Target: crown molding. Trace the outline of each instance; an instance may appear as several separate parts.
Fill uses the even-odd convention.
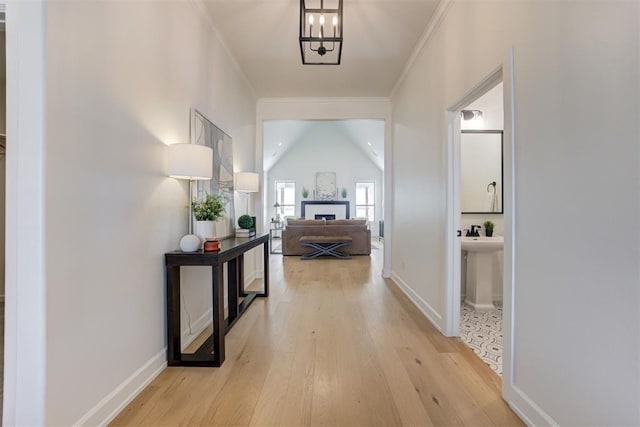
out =
[[[292,97],[286,98],[271,97],[267,98],[260,98],[257,100],[258,104],[300,104],[304,103],[311,104],[323,104],[356,103],[387,103],[392,100],[388,97]]]
[[[389,97],[393,98],[408,74],[419,54],[441,23],[455,1],[456,0],[441,0],[429,24],[425,30],[404,67],[402,72],[394,85]]]

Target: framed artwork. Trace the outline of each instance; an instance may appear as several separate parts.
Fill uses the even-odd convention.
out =
[[[337,200],[337,195],[336,176],[335,172],[316,172],[316,181],[315,200]]]
[[[213,171],[211,180],[196,180],[196,191],[195,198],[201,200],[205,198],[205,193],[214,194],[219,194],[223,200],[225,208],[225,215],[219,220],[215,222],[215,237],[221,239],[235,235],[234,192],[234,182],[233,159],[232,138],[211,122],[196,109],[192,109],[190,133],[192,143],[209,147],[213,149]]]

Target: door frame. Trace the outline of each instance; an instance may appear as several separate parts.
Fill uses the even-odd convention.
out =
[[[460,240],[457,235],[460,223],[460,110],[501,81],[504,89],[503,100],[504,120],[503,173],[504,198],[503,202],[504,214],[504,253],[503,276],[503,356],[502,395],[509,403],[517,393],[513,378],[515,354],[515,326],[516,264],[516,202],[515,193],[516,185],[515,102],[514,49],[511,45],[502,63],[471,89],[447,110],[447,127],[448,133],[446,166],[447,170],[447,180],[446,281],[443,334],[450,337],[459,336],[461,256]]]
[[[455,337],[459,336],[459,327],[461,292],[461,244],[458,234],[461,230],[460,225],[461,214],[460,203],[460,183],[461,167],[460,163],[461,137],[461,120],[460,111],[483,95],[498,84],[503,81],[503,71],[501,65],[467,93],[451,107],[447,111],[447,132],[448,136],[447,155],[447,272],[445,328],[444,332],[445,336]]]
[[[6,196],[6,234],[5,311],[5,357],[3,407],[3,425],[45,425],[46,365],[46,295],[45,276],[46,272],[45,251],[45,173],[44,164],[45,142],[46,49],[45,45],[46,27],[46,3],[42,0],[6,2],[6,113],[7,117]]]

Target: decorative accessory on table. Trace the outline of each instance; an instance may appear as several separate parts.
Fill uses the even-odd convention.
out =
[[[300,7],[299,40],[302,63],[312,65],[340,65],[341,57],[343,38],[343,0],[300,0]]]
[[[210,180],[212,176],[213,152],[210,148],[199,145],[184,143],[170,145],[168,148],[168,176],[180,179],[185,179],[189,180],[189,199],[191,199],[193,192],[193,184],[195,180]],[[188,234],[183,237],[180,241],[180,247],[183,252],[192,252],[198,250],[201,244],[199,239],[193,234],[193,229],[191,207],[191,203],[189,207]]]
[[[216,240],[216,221],[224,218],[225,210],[222,197],[217,194],[211,194],[205,193],[205,197],[204,200],[193,200],[191,205],[196,221],[196,233],[200,239],[204,242],[208,240]]]
[[[217,240],[208,240],[204,242],[203,249],[206,252],[219,251],[220,249],[220,242]]]
[[[238,222],[239,228],[236,229],[236,237],[250,237],[255,236],[256,232],[256,218],[245,214],[239,217]]]

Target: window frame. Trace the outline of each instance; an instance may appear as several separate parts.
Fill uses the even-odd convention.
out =
[[[279,212],[282,219],[286,216],[291,216],[295,217],[296,213],[297,196],[296,191],[296,180],[274,180],[274,191],[275,195],[274,200],[280,204]],[[278,186],[280,184],[293,184],[293,204],[284,204],[284,200],[280,200],[279,201]],[[285,215],[285,208],[292,208],[293,211],[293,215]],[[284,194],[282,198],[284,199]]]
[[[367,214],[367,220],[373,223],[376,217],[376,180],[364,180],[360,181],[355,181],[355,208],[356,218],[358,215],[358,208],[364,208],[368,215],[368,213],[372,207],[372,215],[371,219]],[[358,184],[371,184],[373,188],[372,189],[373,203],[363,204],[358,204]]]

